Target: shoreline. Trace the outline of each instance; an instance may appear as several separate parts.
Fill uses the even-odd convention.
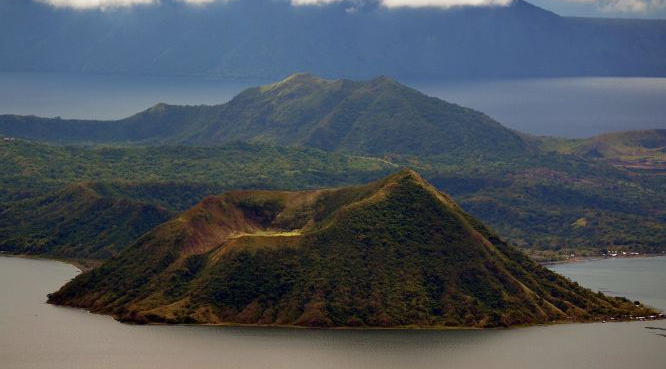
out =
[[[343,331],[481,331],[508,330],[538,327],[546,327],[558,325],[573,324],[586,324],[629,323],[666,321],[666,315],[660,313],[654,318],[638,319],[634,318],[622,319],[576,320],[569,319],[538,323],[530,324],[520,324],[509,326],[487,327],[449,326],[396,326],[390,327],[368,326],[337,326],[325,327],[293,325],[238,323],[231,322],[211,323],[180,323],[146,322],[124,321],[118,319],[116,315],[93,311],[81,307],[66,305],[55,304],[47,301],[47,304],[61,308],[72,309],[113,319],[115,323],[131,326],[197,327],[219,327],[242,328],[275,329],[304,330]]]
[[[0,257],[19,257],[28,259],[43,260],[50,260],[63,262],[71,265],[83,272],[87,272],[100,266],[106,262],[106,260],[100,259],[68,258],[45,255],[19,254],[0,252]],[[649,254],[629,255],[619,255],[614,257],[601,255],[597,256],[579,256],[565,260],[543,261],[537,263],[543,266],[562,265],[615,259],[646,258],[658,257],[662,256],[666,257],[666,253],[653,253]]]
[[[119,324],[134,325],[163,326],[223,327],[261,328],[276,329],[293,329],[351,331],[353,330],[372,331],[401,330],[426,330],[433,331],[470,330],[504,330],[526,328],[541,326],[550,326],[564,324],[608,323],[666,321],[666,315],[656,308],[658,314],[655,318],[639,319],[634,318],[622,319],[576,320],[562,320],[530,324],[521,324],[510,326],[487,327],[443,326],[406,326],[384,327],[358,327],[348,326],[326,327],[268,324],[247,324],[230,322],[212,323],[178,323],[144,322],[123,321],[113,314],[92,311],[81,307],[51,303],[47,300],[47,304],[63,308],[74,309],[92,314],[109,317]],[[62,262],[74,266],[82,273],[93,269],[104,263],[104,260],[59,258],[42,255],[16,254],[0,253],[0,257],[4,256],[37,260],[45,260]],[[541,263],[543,266],[598,261],[607,259],[630,258],[644,258],[666,256],[662,254],[645,254],[641,255],[629,255],[618,257],[576,257],[576,259],[559,262]]]
[[[42,260],[57,261],[65,263],[70,265],[78,269],[81,273],[86,272],[98,267],[103,264],[106,260],[92,259],[80,259],[55,257],[46,255],[17,254],[11,254],[2,252],[4,253],[0,253],[0,257],[12,257],[36,260]]]
[[[601,256],[580,256],[565,260],[548,261],[538,263],[544,266],[558,265],[580,263],[597,261],[617,259],[649,258],[662,256],[666,257],[666,253],[655,253],[651,254],[629,255],[616,256],[614,257],[599,255]]]

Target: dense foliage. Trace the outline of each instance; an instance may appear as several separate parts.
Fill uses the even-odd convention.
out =
[[[403,171],[385,179],[363,186],[323,191],[297,192],[233,192],[217,197],[210,197],[178,218],[155,229],[101,267],[78,277],[49,298],[51,303],[83,307],[135,322],[204,323],[240,323],[336,327],[341,326],[436,326],[495,327],[569,320],[622,319],[634,314],[650,314],[650,310],[626,300],[593,293],[531,261],[524,255],[502,241],[490,230],[464,212],[450,198],[434,189],[413,171]]]
[[[188,208],[207,195],[234,189],[295,189],[318,188],[358,183],[378,178],[399,165],[417,168],[438,187],[452,194],[465,209],[489,224],[507,239],[524,248],[547,250],[563,255],[583,251],[594,256],[607,249],[646,252],[661,252],[666,244],[666,194],[663,181],[657,177],[614,168],[602,162],[568,155],[546,154],[495,162],[484,158],[464,160],[454,156],[430,158],[390,157],[383,159],[361,158],[307,149],[288,149],[266,146],[240,144],[218,147],[89,148],[53,146],[22,141],[0,144],[0,159],[3,209],[0,213],[0,231],[3,249],[15,252],[41,252],[72,255],[67,249],[76,244],[84,244],[88,250],[103,249],[112,243],[117,250],[134,235],[149,230],[153,223],[144,223],[139,230],[105,237],[105,243],[91,236],[96,228],[74,227],[69,240],[48,231],[58,225],[41,219],[46,217],[76,224],[78,217],[87,218],[80,212],[63,211],[75,205],[63,202],[40,206],[47,199],[61,200],[60,192],[92,188],[109,206],[120,198],[160,208],[172,214]],[[64,247],[37,248],[40,243]],[[77,256],[90,257],[93,253],[85,251]]]
[[[452,165],[432,164],[426,165],[424,174],[437,186],[452,194],[466,210],[488,223],[503,236],[522,247],[533,249],[557,251],[567,255],[581,251],[596,255],[605,250],[629,250],[645,253],[663,251],[666,244],[666,194],[663,190],[664,177],[618,169],[603,162],[570,155],[543,154],[492,165],[485,163],[468,163]]]
[[[90,148],[53,146],[21,141],[0,143],[0,250],[18,253],[44,254],[72,258],[106,258],[130,244],[139,236],[179,212],[191,207],[207,195],[221,193],[228,189],[261,188],[293,189],[330,187],[376,179],[394,169],[395,165],[382,160],[327,153],[312,149],[291,149],[234,143],[223,147],[200,148],[182,147]]]

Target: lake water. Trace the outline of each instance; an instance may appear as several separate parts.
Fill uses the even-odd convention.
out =
[[[4,369],[115,368],[228,368],[232,369],[255,368],[360,368],[460,368],[554,368],[620,368],[663,369],[666,362],[666,338],[656,334],[666,332],[645,327],[666,328],[666,322],[571,324],[491,331],[456,330],[446,331],[358,331],[176,326],[136,326],[121,324],[108,317],[91,314],[75,309],[51,306],[44,303],[46,294],[54,290],[78,273],[71,265],[53,261],[0,257],[0,367]],[[590,287],[604,289],[666,309],[666,257],[646,259],[626,259],[555,266],[556,270]]]
[[[537,135],[545,135],[576,138],[587,137],[613,131],[652,129],[666,129],[666,78],[557,78],[553,79],[537,79],[456,83],[426,83],[415,85],[423,92],[482,111],[510,128]]]
[[[639,129],[666,128],[666,78],[558,78],[494,81],[458,82],[401,81],[430,95],[482,111],[511,128],[534,134],[570,137],[586,137],[611,131]],[[267,80],[215,80],[191,78],[141,77],[24,73],[0,73],[0,114],[29,114],[49,117],[111,119],[122,118],[143,110],[159,102],[174,104],[216,104],[226,102],[245,88],[272,82]]]

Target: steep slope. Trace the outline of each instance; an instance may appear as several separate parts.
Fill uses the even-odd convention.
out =
[[[343,80],[326,80],[307,74],[296,74],[274,84],[246,90],[226,104],[214,106],[172,106],[161,104],[124,120],[112,122],[79,121],[13,116],[0,116],[0,132],[8,136],[64,143],[98,142],[119,143],[183,143],[191,145],[213,145],[236,141],[276,144],[286,146],[307,146],[325,150],[377,155],[390,154],[435,155],[440,154],[502,157],[523,155],[529,152],[529,145],[516,133],[507,129],[482,113],[431,97],[384,77],[362,82]]]
[[[575,76],[666,76],[666,22],[659,20],[621,20],[565,18],[520,0],[513,1],[509,6],[401,9],[387,9],[374,0],[353,0],[298,7],[290,5],[290,1],[261,0],[217,1],[192,6],[176,0],[162,0],[153,4],[112,11],[57,9],[37,0],[0,0],[0,70],[141,75],[180,75],[233,78],[254,77],[275,78],[305,69],[321,75],[361,78],[382,74],[405,78],[489,78]]]
[[[294,192],[244,191],[209,197],[192,209],[146,234],[128,249],[99,268],[79,276],[48,298],[50,303],[82,307],[132,322],[205,323],[238,323],[329,327],[352,326],[448,326],[489,327],[539,323],[561,320],[589,320],[613,317],[620,318],[651,311],[628,301],[593,293],[528,260],[524,255],[498,238],[494,233],[461,210],[449,197],[438,191],[413,171],[405,170],[369,185],[329,190]]]

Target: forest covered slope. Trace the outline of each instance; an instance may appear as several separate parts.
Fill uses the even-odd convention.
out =
[[[87,308],[95,312],[110,314],[123,321],[146,323],[225,323],[322,327],[405,327],[492,327],[564,321],[579,321],[627,318],[631,315],[652,313],[649,309],[621,298],[608,297],[581,287],[535,263],[460,208],[451,198],[437,190],[412,170],[403,171],[367,185],[336,189],[295,192],[275,191],[242,191],[207,197],[198,205],[141,237],[136,243],[100,267],[79,276],[48,298],[50,303]]]

